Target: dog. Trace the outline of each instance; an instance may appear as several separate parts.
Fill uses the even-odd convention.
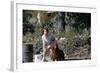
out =
[[[50,56],[52,61],[64,61],[64,52],[63,51],[59,49],[57,42],[54,47],[50,48]]]

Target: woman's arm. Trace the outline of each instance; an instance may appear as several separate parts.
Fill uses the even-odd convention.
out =
[[[47,48],[46,47],[45,43],[46,45],[43,35],[42,37],[43,49]]]
[[[47,48],[46,47],[45,44],[45,40],[43,38],[43,49]]]

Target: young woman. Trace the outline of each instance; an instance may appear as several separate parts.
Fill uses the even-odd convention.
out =
[[[43,42],[43,61],[47,60],[45,58],[46,57],[46,54],[50,47],[49,46],[51,45],[51,41],[53,41],[51,40],[51,36],[50,34],[48,28],[44,28],[44,30],[43,29],[42,42]],[[48,48],[49,47],[49,48]]]

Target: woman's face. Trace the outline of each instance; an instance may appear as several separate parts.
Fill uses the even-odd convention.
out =
[[[48,33],[48,31],[44,29],[44,35],[47,35]]]

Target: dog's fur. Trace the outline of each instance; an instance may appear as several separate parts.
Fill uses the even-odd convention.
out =
[[[63,51],[59,49],[57,42],[56,45],[52,48],[50,48],[50,56],[52,61],[63,61],[64,59],[64,55]]]

